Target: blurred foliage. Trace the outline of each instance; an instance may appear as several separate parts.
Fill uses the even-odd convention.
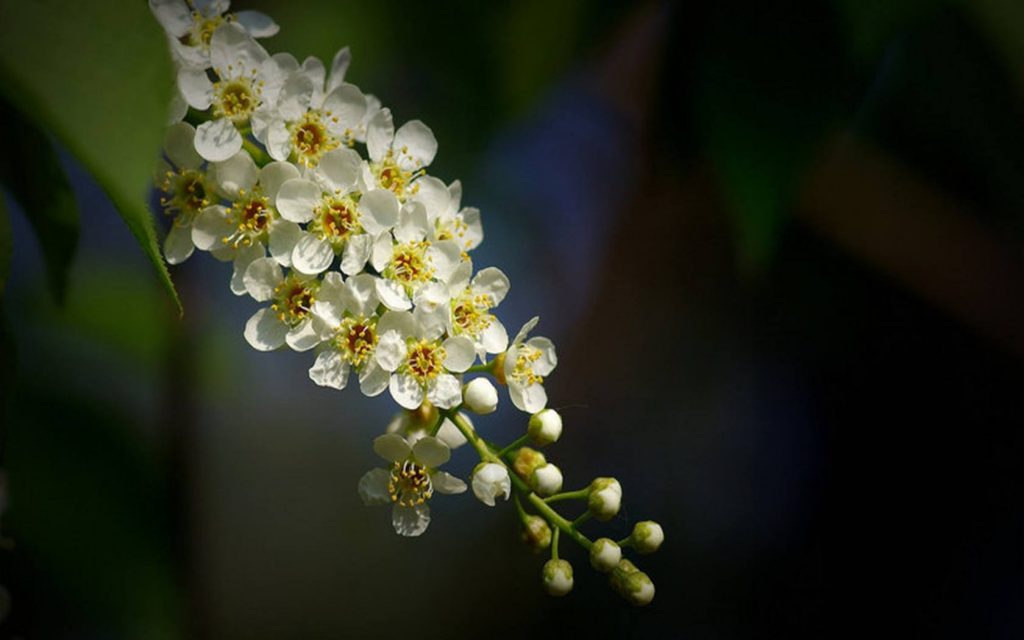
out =
[[[852,57],[859,63],[870,66],[876,63],[892,39],[905,29],[919,23],[938,7],[949,3],[945,0],[834,0],[834,5],[840,18],[844,35]]]
[[[62,302],[65,296],[69,269],[75,252],[79,231],[78,209],[74,194],[55,152],[45,134],[30,122],[26,120],[5,101],[0,100],[0,117],[7,125],[4,129],[2,142],[5,152],[0,155],[0,181],[26,213],[41,247],[51,288],[57,300]]]
[[[11,266],[13,247],[13,239],[12,232],[6,200],[4,194],[0,191],[0,300],[2,300]]]
[[[172,85],[171,67],[165,38],[144,2],[132,0],[92,3],[69,0],[43,0],[36,2],[2,2],[0,6],[0,89],[25,116],[58,139],[85,165],[108,194],[146,254],[150,257],[167,289],[177,303],[177,297],[158,248],[152,217],[144,201],[160,146]],[[29,217],[44,214],[27,210]]]

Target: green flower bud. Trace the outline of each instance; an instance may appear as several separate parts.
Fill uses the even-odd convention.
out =
[[[636,523],[630,538],[633,547],[638,553],[645,554],[655,553],[661,545],[664,539],[663,529],[659,524],[653,521],[644,521]]]
[[[609,520],[617,514],[621,505],[622,493],[621,485],[613,478],[598,478],[591,483],[588,501],[588,508],[590,512],[597,520],[604,521]]]
[[[545,456],[540,452],[528,447],[522,447],[515,452],[513,459],[513,468],[517,474],[525,481],[529,482],[533,473],[537,468],[546,464]]]
[[[601,538],[595,541],[590,551],[590,562],[593,568],[601,572],[610,572],[617,566],[622,558],[622,553],[621,549],[617,543],[608,538]]]
[[[547,522],[541,517],[534,515],[528,515],[523,523],[522,540],[535,551],[540,551],[549,547],[552,540],[552,532]]]
[[[559,468],[555,464],[548,463],[536,468],[530,477],[529,483],[532,489],[539,495],[544,497],[553,495],[561,490],[563,482],[563,477]]]
[[[610,585],[616,592],[633,605],[642,606],[651,602],[655,593],[654,585],[647,574],[643,573],[630,561],[622,559],[613,570],[609,578]]]
[[[562,420],[560,414],[553,409],[545,409],[531,416],[528,427],[528,433],[537,446],[544,446],[556,442],[560,437],[562,430]]]
[[[564,596],[570,592],[573,586],[573,573],[572,566],[567,561],[560,559],[551,559],[545,563],[542,572],[543,580],[545,588],[550,595],[555,596]]]

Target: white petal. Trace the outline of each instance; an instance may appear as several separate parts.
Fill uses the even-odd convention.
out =
[[[366,139],[368,155],[372,161],[379,162],[384,158],[391,147],[394,136],[394,125],[390,109],[384,108],[375,113],[368,123]]]
[[[381,317],[377,325],[378,335],[382,336],[386,333],[392,331],[396,332],[403,339],[417,336],[417,326],[416,321],[410,313],[406,311],[386,311]],[[404,357],[404,350],[401,356]]]
[[[378,324],[379,341],[374,354],[376,362],[385,370],[391,372],[396,370],[404,360],[407,354],[407,350],[404,337],[397,331],[393,330],[381,330]]]
[[[272,222],[268,231],[270,255],[281,265],[287,267],[291,266],[291,254],[296,244],[303,235],[302,229],[297,223],[281,219],[277,219]]]
[[[460,381],[454,375],[444,373],[437,376],[429,385],[427,391],[428,399],[437,407],[443,409],[450,409],[459,405],[462,401],[462,390]]]
[[[291,255],[292,267],[301,273],[309,275],[315,275],[323,272],[329,267],[335,256],[332,248],[329,242],[311,234],[304,233],[295,245]]]
[[[202,123],[197,129],[194,148],[205,159],[212,162],[224,161],[241,150],[243,141],[241,136],[231,121],[225,117],[215,120]]]
[[[471,285],[476,295],[481,293],[489,295],[493,298],[493,306],[498,305],[504,298],[507,294],[510,288],[510,283],[508,278],[500,269],[493,267],[489,267],[479,271],[473,278]]]
[[[235,256],[233,267],[233,273],[231,283],[231,289],[234,294],[239,296],[247,294],[247,289],[244,281],[244,277],[248,267],[252,262],[265,256],[265,252],[264,247],[258,243],[245,248],[240,249]]]
[[[528,334],[539,322],[539,317],[535,316],[525,323],[516,336],[513,341],[513,344],[519,344],[523,342]]]
[[[429,436],[426,436],[416,441],[412,449],[413,456],[418,463],[429,468],[438,468],[450,459],[451,453],[447,445],[437,438]]]
[[[384,231],[391,229],[399,219],[399,202],[393,193],[389,190],[375,189],[363,195],[359,203],[359,211],[361,215],[361,223],[367,232],[376,236]]]
[[[316,385],[342,390],[346,385],[349,374],[349,365],[336,350],[330,349],[319,354],[309,371],[309,377]]]
[[[469,285],[473,267],[471,259],[459,262],[449,275],[447,281],[449,290],[455,295],[461,294]]]
[[[269,163],[260,170],[259,178],[259,182],[265,195],[270,199],[272,205],[276,207],[278,192],[282,184],[292,179],[299,178],[300,174],[297,168],[292,164],[285,162],[274,161]]]
[[[540,337],[535,337],[527,341],[526,344],[541,351],[541,357],[532,366],[533,370],[538,374],[542,376],[546,376],[550,374],[557,365],[557,357],[554,345],[548,338]]]
[[[384,469],[377,468],[368,472],[362,476],[358,484],[358,490],[360,497],[366,506],[374,506],[383,505],[391,503],[391,499],[388,490],[388,485],[390,481],[390,472]]]
[[[449,371],[458,372],[463,372],[471,366],[475,358],[475,353],[472,341],[464,336],[455,336],[445,340],[443,344],[446,354],[444,365]]]
[[[381,302],[388,308],[395,311],[402,311],[410,309],[412,305],[408,295],[406,291],[402,285],[390,279],[381,278],[376,280],[376,292]]]
[[[392,398],[402,407],[410,410],[417,409],[423,402],[425,395],[424,390],[416,379],[408,375],[395,373],[397,374],[392,375],[389,384],[389,388]]]
[[[245,338],[252,347],[261,351],[270,351],[279,348],[285,344],[285,337],[288,332],[288,328],[270,308],[263,308],[258,311],[247,321],[244,333]]]
[[[437,471],[431,474],[431,483],[435,490],[443,494],[459,494],[464,492],[468,489],[466,483],[460,479],[444,471]]]
[[[224,24],[215,31],[211,38],[210,45],[210,57],[211,65],[220,78],[230,78],[239,77],[259,68],[269,57],[263,47],[256,43],[240,25],[229,22]]]
[[[356,184],[361,170],[362,160],[358,153],[352,149],[342,147],[331,151],[323,155],[318,166],[318,170],[330,183],[333,188],[343,191],[347,191]]]
[[[391,375],[372,360],[365,364],[359,378],[361,392],[368,397],[375,397],[384,391],[388,386]]]
[[[359,234],[349,238],[343,251],[340,267],[342,272],[348,275],[356,275],[363,271],[371,253],[372,248],[371,244],[372,240],[370,236],[365,234]]]
[[[532,414],[540,411],[545,408],[547,401],[547,396],[544,387],[540,384],[533,384],[527,387],[520,385],[510,383],[508,386],[510,398],[515,406],[522,411]]]
[[[317,329],[315,318],[307,317],[289,331],[286,336],[286,342],[293,351],[302,352],[307,351],[317,346],[322,341],[320,333]]]
[[[193,223],[191,233],[193,242],[198,249],[206,251],[223,246],[222,239],[234,232],[234,227],[231,223],[228,215],[228,211],[224,206],[215,205],[203,209],[198,215]]]
[[[328,94],[343,82],[346,74],[351,62],[351,54],[348,46],[340,49],[334,56],[325,88]]]
[[[397,434],[392,433],[381,435],[374,439],[373,444],[373,449],[375,453],[384,459],[390,462],[402,462],[406,460],[412,452],[412,449],[403,437]]]
[[[166,124],[171,125],[183,120],[187,114],[188,109],[188,105],[184,98],[181,94],[180,90],[176,87],[171,99],[168,109]]]
[[[174,265],[182,263],[190,257],[193,252],[195,247],[192,241],[191,234],[191,228],[188,226],[176,224],[172,224],[164,243],[164,255],[168,263]]]
[[[414,242],[422,240],[428,235],[430,228],[425,208],[421,203],[409,201],[400,212],[398,224],[394,231],[394,237],[399,242]]]
[[[383,272],[393,257],[393,249],[394,247],[391,233],[385,232],[376,237],[374,241],[371,257],[371,263],[375,270],[379,272]]]
[[[238,199],[242,191],[251,191],[258,178],[259,170],[249,153],[243,150],[237,153],[225,161],[214,163],[212,169],[213,178],[222,194],[231,199]]]
[[[446,282],[454,270],[461,262],[461,251],[456,243],[452,241],[446,240],[447,241],[436,242],[428,248],[426,253],[435,271],[434,277],[442,282]]]
[[[244,27],[249,34],[256,38],[270,37],[279,32],[279,26],[268,16],[260,12],[252,10],[243,10],[234,13],[235,20]]]
[[[149,0],[149,6],[154,15],[168,35],[179,38],[185,35],[191,27],[192,23],[191,12],[183,0]]]
[[[289,75],[282,87],[277,102],[278,112],[284,120],[291,122],[296,121],[303,117],[310,105],[314,89],[314,82],[300,70]]]
[[[447,417],[442,424],[436,436],[446,444],[453,450],[464,445],[468,442],[465,437],[457,427]],[[469,417],[460,412],[459,416],[465,420],[472,431],[472,425]]]
[[[266,140],[266,148],[269,155],[276,161],[286,161],[290,157],[292,150],[292,144],[291,135],[285,122],[279,118],[271,121],[267,124],[265,132]]]
[[[247,268],[244,276],[245,288],[254,299],[261,302],[269,300],[273,297],[275,288],[282,283],[284,279],[280,266],[271,258],[261,258],[253,261]]]
[[[164,149],[168,158],[175,167],[182,169],[197,169],[204,161],[194,149],[195,128],[190,124],[183,122],[178,122],[167,128],[164,139]]]
[[[304,74],[312,83],[314,90],[311,106],[317,108],[321,105],[323,98],[323,88],[325,83],[326,71],[323,62],[318,58],[314,56],[309,56],[303,62],[300,68],[300,72]]]
[[[406,123],[395,134],[393,146],[398,164],[405,170],[415,170],[428,165],[432,162],[437,152],[438,144],[430,128],[417,119]]]
[[[375,278],[368,274],[359,274],[348,279],[341,294],[342,301],[346,309],[355,315],[369,316],[375,310],[378,304],[375,288]]]
[[[297,223],[306,223],[312,220],[314,216],[314,210],[321,198],[321,188],[313,182],[301,178],[290,180],[281,185],[277,197],[277,207],[282,216],[286,219]]]
[[[418,189],[412,199],[423,204],[426,210],[431,225],[441,216],[447,212],[450,204],[450,197],[448,189],[442,181],[432,176],[424,176],[415,181]]]
[[[479,341],[486,353],[495,354],[504,352],[508,347],[508,336],[505,326],[495,317],[491,323],[479,336]]]
[[[483,239],[483,233],[479,210],[475,208],[471,207],[462,210],[459,214],[467,228],[464,231],[460,239],[460,243],[465,250],[471,250],[479,246]]]
[[[360,90],[352,84],[342,83],[331,91],[325,98],[322,109],[325,115],[328,128],[337,135],[343,135],[359,125],[365,115],[367,106],[365,98]]]
[[[405,507],[396,504],[393,508],[392,513],[392,523],[395,530],[399,535],[407,537],[415,537],[420,535],[426,531],[430,522],[430,511],[429,506],[425,504],[412,507]]]
[[[205,71],[201,69],[185,67],[179,70],[177,76],[177,86],[182,96],[189,106],[201,111],[207,110],[212,102],[214,88]]]

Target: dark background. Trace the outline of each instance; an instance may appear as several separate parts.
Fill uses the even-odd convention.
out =
[[[441,141],[433,175],[464,181],[464,203],[482,208],[486,237],[474,263],[503,267],[514,285],[500,312],[512,332],[534,313],[559,347],[560,363],[547,388],[567,427],[550,453],[573,488],[598,475],[616,475],[625,489],[623,514],[607,525],[585,524],[587,534],[623,537],[636,519],[657,519],[667,532],[663,550],[638,562],[658,587],[655,601],[644,610],[626,606],[573,548],[576,589],[562,600],[544,596],[538,575],[543,562],[518,543],[512,505],[486,509],[469,495],[434,500],[434,522],[419,540],[393,536],[386,509],[365,509],[354,490],[361,473],[377,464],[369,444],[391,417],[390,401],[320,389],[307,380],[308,354],[253,352],[240,333],[255,304],[228,291],[229,267],[200,254],[172,272],[186,311],[180,322],[139,249],[92,178],[58,147],[82,211],[80,237],[64,304],[52,298],[29,215],[11,200],[15,263],[5,296],[6,502],[0,563],[0,636],[76,638],[567,637],[719,638],[876,636],[1020,638],[1024,633],[1024,413],[1024,272],[1020,266],[1024,196],[1024,11],[1015,2],[545,2],[234,3],[271,13],[282,27],[267,49],[330,58],[338,44],[353,46],[352,80],[393,108],[397,121],[422,117]],[[490,439],[509,441],[522,430],[520,415],[506,407],[476,425]],[[460,449],[451,466],[466,477],[474,454]]]

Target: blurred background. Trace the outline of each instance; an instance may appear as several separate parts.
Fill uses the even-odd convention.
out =
[[[536,313],[561,358],[547,389],[567,428],[551,451],[572,489],[599,475],[616,475],[625,489],[623,514],[607,525],[584,525],[587,534],[624,537],[634,520],[657,519],[668,537],[660,553],[639,560],[658,588],[653,605],[637,610],[623,604],[575,548],[576,588],[562,600],[542,593],[539,558],[520,544],[512,504],[485,509],[469,494],[433,501],[434,521],[423,538],[393,536],[387,510],[363,508],[355,489],[360,475],[378,464],[370,444],[391,418],[391,401],[318,388],[307,379],[308,354],[254,352],[241,335],[255,304],[229,293],[230,267],[200,254],[170,271],[185,310],[181,319],[143,252],[64,129],[44,130],[37,146],[51,151],[65,177],[41,175],[17,151],[22,130],[5,124],[6,210],[0,257],[13,251],[2,306],[3,441],[0,462],[0,638],[90,638],[583,637],[671,638],[834,637],[886,631],[920,637],[1024,637],[1024,72],[1024,6],[1014,0],[929,1],[631,2],[544,1],[415,3],[251,0],[232,8],[265,10],[282,26],[266,48],[329,59],[341,44],[353,48],[349,79],[391,106],[398,122],[421,117],[441,142],[431,174],[464,182],[464,203],[482,209],[486,239],[474,256],[476,267],[500,265],[514,283],[500,314],[511,332]],[[25,184],[78,203],[72,234],[36,215]],[[522,431],[524,419],[509,406],[476,425],[491,440],[509,441]],[[460,449],[451,466],[465,478],[476,456]],[[74,33],[86,43],[105,37],[77,24]],[[21,10],[5,0],[0,22],[9,23]],[[4,105],[8,125],[31,110]],[[92,95],[107,89],[100,71]]]

